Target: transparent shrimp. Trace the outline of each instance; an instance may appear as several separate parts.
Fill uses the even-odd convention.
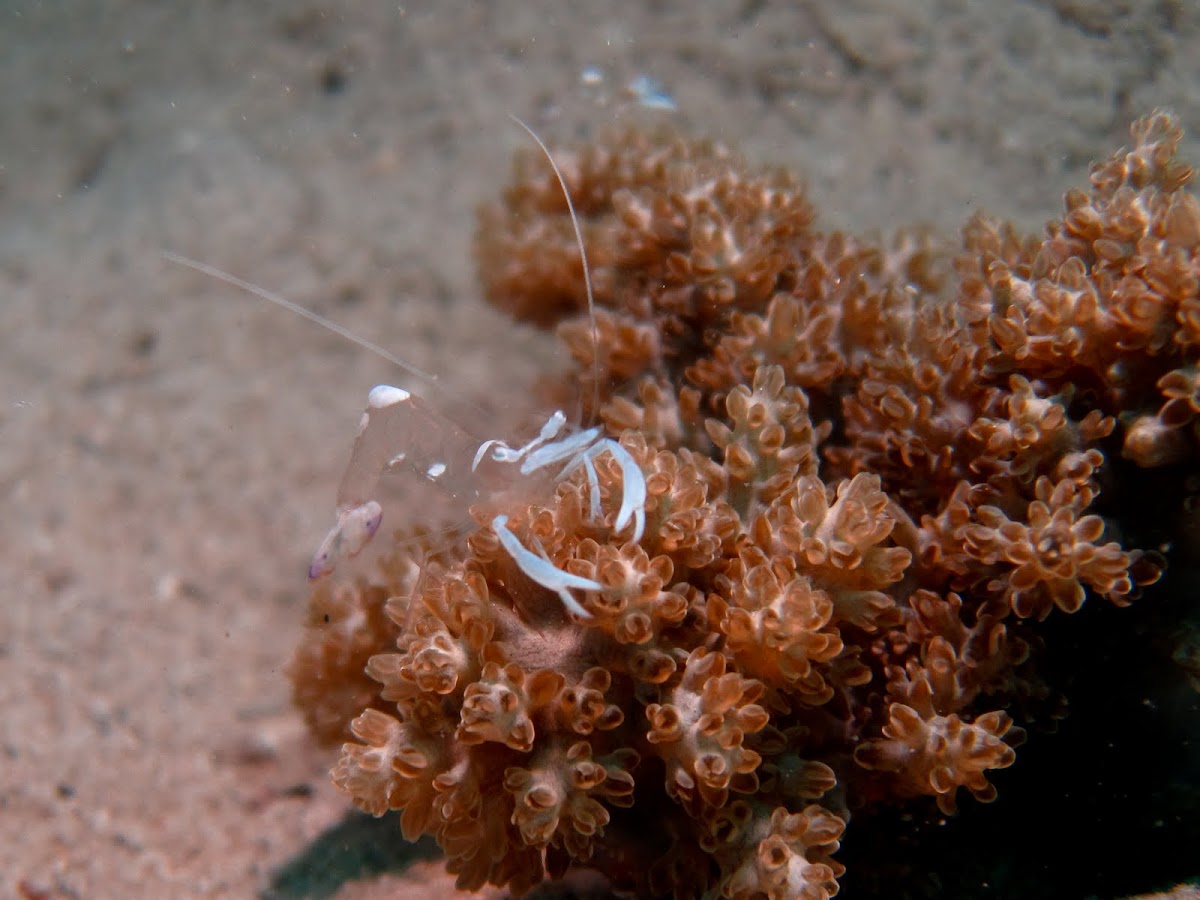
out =
[[[331,572],[340,556],[354,556],[369,542],[379,528],[383,509],[373,494],[381,475],[400,465],[414,467],[432,481],[460,471],[465,443],[438,426],[428,406],[405,390],[380,385],[372,391],[338,495],[337,520],[314,557],[308,574],[315,579]],[[622,502],[614,523],[618,534],[633,525],[632,539],[639,542],[644,532],[646,489],[645,476],[627,450],[595,427],[555,440],[567,421],[561,410],[551,415],[537,437],[517,449],[496,438],[482,442],[474,453],[470,471],[475,472],[485,458],[500,464],[516,464],[522,477],[559,465],[558,479],[581,467],[586,470],[592,518],[602,519],[600,488],[593,460],[606,452],[617,461],[623,481]],[[557,592],[567,610],[582,619],[590,616],[569,591],[602,591],[602,584],[558,569],[543,555],[526,549],[508,527],[506,515],[496,515],[489,524],[501,545],[532,581]],[[593,341],[598,340],[592,287],[582,232],[564,176],[543,141],[521,120],[513,117],[544,152],[563,190],[581,256]],[[593,388],[598,394],[599,372],[593,371]],[[598,366],[598,354],[593,354],[593,366]]]
[[[582,467],[587,477],[592,518],[602,518],[600,487],[593,460],[607,452],[618,464],[622,479],[622,501],[614,522],[618,534],[632,526],[632,540],[640,541],[644,529],[646,490],[644,474],[628,451],[596,426],[559,438],[567,419],[560,410],[551,415],[536,438],[516,449],[499,439],[480,441],[421,397],[400,387],[379,384],[370,392],[349,459],[337,491],[335,522],[312,558],[307,576],[314,581],[332,573],[340,562],[361,552],[378,532],[385,515],[379,489],[383,476],[403,471],[417,474],[468,506],[481,496],[480,465],[487,460],[502,467],[513,464],[521,478],[558,470],[555,481]],[[489,524],[504,549],[532,581],[557,592],[567,611],[583,619],[590,615],[571,594],[570,590],[601,591],[602,584],[555,568],[540,548],[538,554],[523,546],[507,525],[507,516],[497,514]],[[219,279],[325,327],[434,387],[437,379],[373,343],[295,303],[206,264],[167,251],[165,258]],[[563,175],[543,141],[522,120],[512,116],[543,151],[563,190],[582,261],[593,342],[598,340],[591,279],[580,224]],[[593,371],[593,389],[599,391],[598,371]],[[598,354],[593,354],[593,367],[598,369]]]

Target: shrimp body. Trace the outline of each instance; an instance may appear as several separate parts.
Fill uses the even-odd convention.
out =
[[[596,426],[559,438],[567,422],[561,410],[551,414],[536,438],[516,448],[499,439],[489,439],[474,445],[468,436],[419,397],[398,387],[380,385],[371,390],[348,465],[339,485],[336,522],[315,553],[309,568],[309,579],[318,579],[333,572],[340,559],[358,554],[372,539],[382,522],[382,506],[376,496],[381,476],[401,468],[413,471],[475,501],[480,495],[479,482],[472,477],[486,459],[502,466],[516,466],[522,478],[557,470],[555,482],[583,467],[586,474],[591,515],[594,521],[602,520],[601,492],[594,460],[607,453],[620,468],[622,483],[621,504],[614,521],[617,534],[632,528],[632,540],[641,541],[645,526],[646,481],[643,472],[628,451]],[[567,610],[584,619],[589,615],[571,594],[570,590],[601,590],[603,585],[556,568],[545,556],[525,548],[507,525],[508,517],[497,513],[489,524],[504,550],[531,581],[557,592]],[[593,341],[597,340],[593,293],[582,234],[565,179],[545,144],[524,122],[514,118],[538,144],[551,165],[563,191],[575,231],[583,267]],[[474,447],[469,473],[462,463],[470,447]],[[594,372],[593,383],[598,391],[598,374]]]

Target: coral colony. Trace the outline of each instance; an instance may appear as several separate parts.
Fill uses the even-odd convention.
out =
[[[383,554],[369,577],[319,579],[310,602],[309,628],[291,668],[296,698],[319,740],[344,744],[332,778],[361,808],[375,815],[398,809],[403,837],[434,836],[463,889],[506,884],[516,895],[574,865],[590,865],[636,896],[830,898],[844,869],[835,858],[848,819],[890,803],[949,816],[964,799],[993,800],[989,772],[1012,765],[1025,719],[1050,700],[1038,673],[1040,622],[1098,600],[1124,606],[1161,575],[1163,560],[1113,499],[1149,472],[1178,474],[1172,496],[1184,500],[1200,434],[1200,203],[1188,190],[1193,170],[1175,158],[1181,132],[1171,114],[1157,112],[1132,126],[1133,149],[1092,168],[1090,188],[1067,193],[1065,214],[1034,238],[980,215],[967,223],[956,251],[913,233],[886,244],[819,230],[801,189],[786,173],[752,171],[722,146],[632,133],[556,156],[581,219],[597,300],[594,341],[575,235],[558,181],[533,152],[520,157],[502,204],[484,210],[476,250],[488,299],[518,319],[557,329],[577,363],[572,392],[557,384],[562,409],[579,403],[596,429],[571,429],[556,415],[528,444],[473,443],[455,463],[480,477],[468,535],[454,544],[380,529],[377,478],[413,448],[428,409],[402,390],[376,389],[339,500],[339,521],[313,565],[316,577],[370,540]]]

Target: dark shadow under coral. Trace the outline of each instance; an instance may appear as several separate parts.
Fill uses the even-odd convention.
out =
[[[431,838],[424,838],[412,844],[400,838],[399,813],[390,813],[378,819],[358,812],[352,812],[322,834],[274,874],[269,888],[262,893],[262,900],[315,900],[332,897],[348,882],[385,874],[402,872],[415,862],[439,857],[440,851]]]
[[[994,775],[1000,795],[994,804],[965,803],[949,822],[917,805],[851,821],[839,860],[847,865],[841,898],[1020,897],[1024,900],[1119,897],[1168,887],[1199,875],[1196,851],[1200,840],[1200,699],[1170,659],[1168,638],[1175,623],[1193,607],[1194,583],[1180,572],[1126,610],[1093,601],[1074,617],[1052,617],[1040,626],[1048,647],[1040,665],[1048,682],[1070,699],[1069,714],[1052,734],[1033,727],[1012,768]]]

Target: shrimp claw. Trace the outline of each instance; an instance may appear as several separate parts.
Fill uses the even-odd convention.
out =
[[[555,591],[568,611],[581,618],[591,618],[591,614],[570,594],[571,589],[598,591],[603,590],[603,585],[596,581],[572,574],[556,567],[547,559],[534,553],[523,546],[507,525],[508,516],[498,515],[491,521],[491,527],[505,550],[528,577],[542,587]]]

